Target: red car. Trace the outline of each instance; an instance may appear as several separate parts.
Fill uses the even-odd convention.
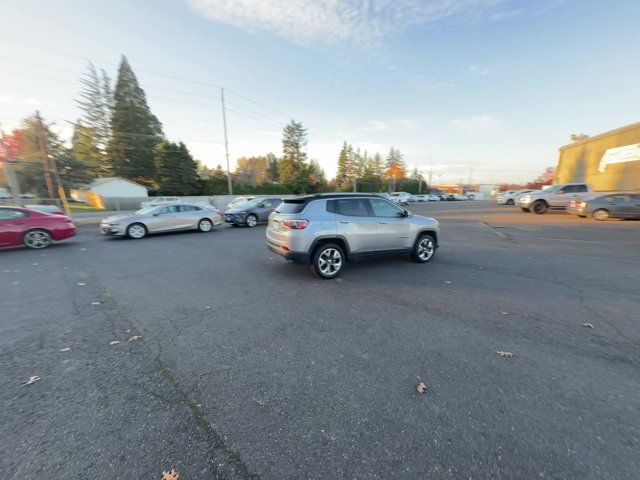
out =
[[[40,212],[26,208],[1,206],[0,211],[0,247],[13,247],[23,245],[36,249],[48,247],[54,241],[62,240],[76,235],[76,228],[69,217],[62,215],[54,215]]]

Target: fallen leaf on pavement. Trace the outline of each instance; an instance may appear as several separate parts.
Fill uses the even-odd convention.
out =
[[[426,385],[422,382],[418,384],[416,388],[418,393],[421,395],[424,395],[422,394],[426,393]]]
[[[84,286],[87,284],[83,282],[78,282],[77,285],[80,286]]]
[[[38,376],[31,376],[29,379],[24,385],[31,385],[35,383],[40,380],[40,377]]]
[[[131,329],[127,329],[126,328],[125,333],[129,334],[131,331]]]
[[[84,248],[80,248],[80,251],[85,251],[88,249]]]
[[[173,468],[171,470],[162,472],[161,480],[179,480],[179,472]]]
[[[593,329],[595,327],[590,323],[583,323],[581,324],[584,328],[585,327]]]
[[[504,311],[500,311],[498,312],[502,315],[509,315],[509,312]]]
[[[20,282],[19,282],[15,281],[17,282],[12,282],[12,285],[19,285]]]
[[[120,344],[120,341],[116,340],[112,341],[111,340],[110,345],[113,346]]]
[[[203,308],[207,309],[211,309],[212,307],[208,305]]]
[[[100,305],[100,302],[98,301],[93,301],[95,302],[91,302],[91,305]]]
[[[452,281],[445,281],[444,283],[449,285],[453,283]]]
[[[498,351],[495,353],[498,353],[501,357],[506,358],[510,358],[514,356],[515,355],[511,352],[505,351]]]
[[[139,341],[143,338],[142,337],[141,335],[136,335],[132,336],[129,340],[130,341]]]
[[[71,349],[68,347],[64,347],[59,350],[59,352],[65,353],[70,351]]]
[[[37,266],[40,264],[36,263],[32,263],[32,266]]]

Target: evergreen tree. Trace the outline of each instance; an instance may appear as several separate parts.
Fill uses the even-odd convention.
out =
[[[283,151],[283,155],[279,166],[281,183],[291,183],[295,178],[299,178],[301,173],[306,173],[308,176],[306,160],[307,156],[303,149],[307,146],[307,132],[302,123],[291,120],[284,129],[282,143]]]
[[[156,158],[157,178],[158,188],[161,193],[167,195],[191,195],[197,190],[198,182],[198,165],[191,155],[184,143],[179,143],[163,142],[156,147]]]
[[[349,168],[351,160],[351,155],[352,147],[344,141],[342,148],[339,154],[338,161],[338,166],[335,180],[338,185],[346,184],[348,182]]]
[[[79,79],[82,85],[80,97],[76,102],[82,112],[82,116],[75,125],[72,142],[73,153],[76,160],[85,164],[91,175],[105,174],[109,171],[106,162],[106,151],[110,136],[110,127],[113,99],[113,93],[111,89],[109,77],[103,69],[101,78],[93,65],[90,61],[87,73]]]
[[[384,173],[384,165],[382,157],[379,152],[376,152],[371,162],[371,169],[372,175],[382,180]]]
[[[108,156],[111,163],[113,174],[127,178],[148,186],[155,186],[154,180],[156,175],[154,158],[155,146],[164,139],[160,122],[151,112],[146,100],[146,96],[130,66],[127,60],[123,55],[119,70],[114,95],[113,113],[111,121],[111,137],[108,147]]]
[[[386,159],[386,168],[388,173],[391,169],[395,174],[395,178],[404,178],[406,175],[406,166],[403,160],[401,152],[393,147],[391,147]]]
[[[268,180],[271,182],[278,183],[280,180],[279,161],[273,153],[269,153],[266,157],[268,162],[267,171]]]

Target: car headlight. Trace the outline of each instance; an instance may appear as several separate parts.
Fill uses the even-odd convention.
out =
[[[524,202],[525,203],[529,203],[531,200],[531,196],[527,195],[519,197],[518,201]]]

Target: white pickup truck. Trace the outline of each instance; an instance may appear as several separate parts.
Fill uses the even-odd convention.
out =
[[[518,197],[517,202],[518,206],[525,212],[532,212],[536,214],[543,214],[550,210],[565,210],[571,201],[578,199],[592,192],[593,192],[592,185],[585,183],[570,183],[566,184],[560,184],[554,185],[544,190],[525,194]]]

